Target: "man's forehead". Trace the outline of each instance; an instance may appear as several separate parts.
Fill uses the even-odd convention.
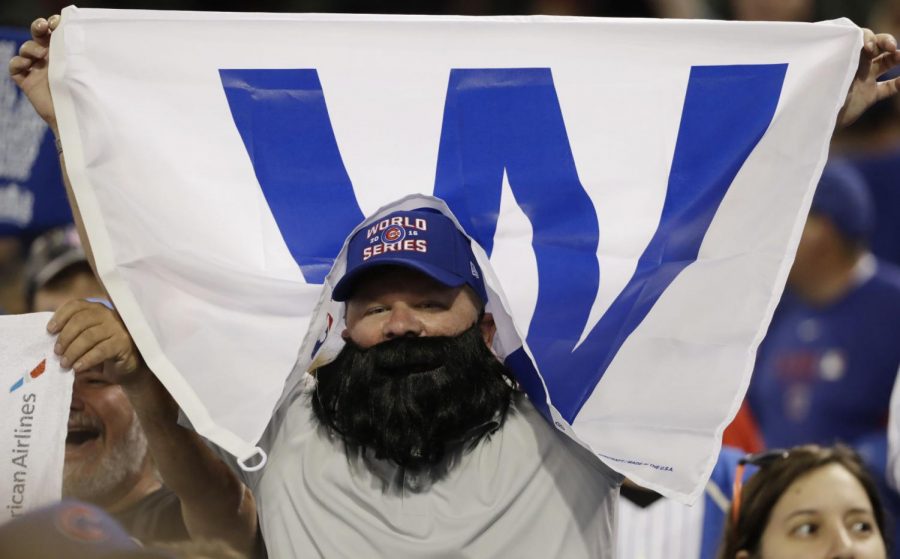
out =
[[[409,292],[411,294],[424,294],[454,296],[460,291],[461,287],[448,287],[419,271],[401,266],[393,266],[388,265],[376,267],[364,273],[354,284],[354,288],[349,303],[358,300],[369,299],[383,293]]]

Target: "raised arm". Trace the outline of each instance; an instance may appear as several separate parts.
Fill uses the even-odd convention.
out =
[[[48,331],[58,335],[55,349],[64,367],[70,367],[78,374],[103,364],[103,375],[110,381],[121,385],[137,414],[147,439],[150,450],[166,486],[178,495],[185,523],[192,537],[223,539],[238,549],[250,551],[256,539],[257,523],[255,502],[248,488],[242,484],[233,471],[214,454],[194,432],[178,425],[178,406],[161,384],[145,365],[133,341],[117,313],[102,304],[73,299],[56,311],[48,325]]]
[[[60,23],[60,16],[54,15],[47,19],[40,18],[34,21],[31,26],[32,39],[23,43],[19,50],[19,55],[12,58],[9,63],[9,72],[12,79],[25,94],[37,112],[50,128],[59,147],[59,132],[48,80],[50,36]],[[63,179],[68,199],[73,211],[76,226],[89,263],[96,274],[96,268],[93,256],[67,173],[62,150],[58,148]]]
[[[230,468],[217,457],[195,433],[178,425],[178,406],[145,364],[119,315],[100,304],[81,301],[70,301],[59,309],[48,324],[48,331],[58,335],[55,349],[64,367],[71,367],[77,374],[101,364],[108,379],[121,385],[132,403],[146,435],[151,452],[166,486],[178,495],[188,532],[194,537],[223,539],[238,549],[249,551],[254,545],[258,529],[255,502],[251,493]],[[47,76],[50,35],[59,23],[59,15],[48,19],[38,19],[31,25],[32,39],[24,44],[9,64],[10,74],[58,139],[58,129]],[[93,268],[93,257],[66,171],[64,156],[60,151],[60,162],[68,196],[85,250]]]

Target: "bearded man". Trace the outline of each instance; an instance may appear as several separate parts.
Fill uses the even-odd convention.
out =
[[[179,498],[162,484],[148,449],[148,444],[137,415],[122,388],[104,376],[100,366],[75,376],[68,424],[62,490],[63,496],[92,503],[101,507],[120,523],[131,536],[142,542],[180,541],[190,538],[181,517]]]
[[[73,498],[99,505],[118,521],[131,536],[143,542],[184,540],[189,537],[182,520],[177,496],[162,484],[148,449],[147,441],[135,411],[121,387],[104,377],[101,365],[78,374],[73,384],[65,452],[62,493],[64,497]],[[37,238],[32,244],[26,264],[28,304],[33,311],[55,311],[67,301],[105,296],[103,288],[92,272],[74,227],[48,231]]]
[[[466,238],[448,217],[431,211],[401,211],[374,222],[392,224],[377,235],[365,226],[348,242],[346,273],[334,288],[333,299],[345,302],[345,346],[334,361],[315,370],[315,378],[294,387],[282,402],[260,444],[269,457],[263,474],[244,478],[256,496],[263,535],[272,556],[285,557],[304,553],[326,557],[431,556],[612,557],[615,503],[621,478],[580,446],[557,433],[517,389],[510,373],[489,348],[496,328],[490,314],[483,312],[487,295],[480,270]]]

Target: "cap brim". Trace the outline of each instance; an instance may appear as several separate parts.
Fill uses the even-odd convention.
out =
[[[439,283],[448,287],[458,287],[466,284],[466,278],[456,275],[438,267],[419,262],[413,262],[400,258],[387,257],[359,265],[351,272],[343,276],[336,285],[332,293],[332,299],[339,302],[347,301],[351,296],[356,282],[363,273],[375,268],[385,266],[393,266],[402,267],[420,272],[433,279]]]
[[[78,249],[72,249],[54,258],[40,269],[31,280],[32,288],[35,291],[41,288],[67,268],[76,264],[83,262],[88,262],[84,252]]]

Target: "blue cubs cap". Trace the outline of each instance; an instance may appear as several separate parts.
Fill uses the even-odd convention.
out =
[[[66,500],[19,516],[0,526],[0,557],[42,559],[58,558],[73,559],[119,559],[123,558],[168,559],[172,555],[143,549],[108,513],[91,504],[72,500]]]
[[[366,271],[376,267],[388,265],[400,266],[416,270],[449,287],[470,286],[483,302],[487,303],[487,295],[482,273],[473,254],[469,240],[456,226],[452,220],[437,211],[426,209],[394,212],[365,226],[352,237],[348,245],[346,272],[334,288],[332,298],[336,301],[345,301],[350,298],[357,279]]]
[[[825,167],[812,202],[811,211],[823,215],[832,221],[839,231],[849,239],[857,241],[866,241],[872,233],[874,226],[874,208],[870,193],[864,179],[856,169],[845,163],[832,162]]]

